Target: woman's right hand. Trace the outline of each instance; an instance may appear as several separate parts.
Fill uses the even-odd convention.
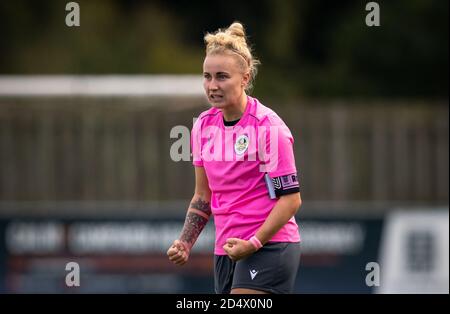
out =
[[[168,249],[167,254],[169,258],[169,260],[173,262],[175,264],[181,266],[185,264],[188,260],[190,252],[190,251],[187,245],[178,239],[173,242],[172,246]]]

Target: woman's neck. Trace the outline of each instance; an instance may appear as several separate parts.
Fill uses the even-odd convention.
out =
[[[222,109],[223,116],[226,122],[227,121],[232,121],[240,119],[245,111],[247,103],[247,96],[245,92],[243,92],[240,98],[238,103]]]

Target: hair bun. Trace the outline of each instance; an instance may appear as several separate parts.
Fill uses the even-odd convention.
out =
[[[245,35],[246,36],[244,28],[242,24],[238,22],[234,22],[227,28],[226,33],[227,33],[234,36],[241,37],[245,39]]]

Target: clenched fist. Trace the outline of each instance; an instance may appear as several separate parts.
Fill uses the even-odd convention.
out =
[[[190,250],[187,244],[177,239],[173,242],[172,246],[168,249],[167,254],[169,258],[169,260],[173,262],[175,264],[181,266],[185,264],[188,260],[189,258]]]

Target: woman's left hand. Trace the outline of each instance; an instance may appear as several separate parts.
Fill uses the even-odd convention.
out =
[[[257,251],[255,247],[251,242],[237,238],[228,238],[225,245],[224,244],[223,248],[229,257],[234,261],[236,261],[244,258],[252,254]]]

